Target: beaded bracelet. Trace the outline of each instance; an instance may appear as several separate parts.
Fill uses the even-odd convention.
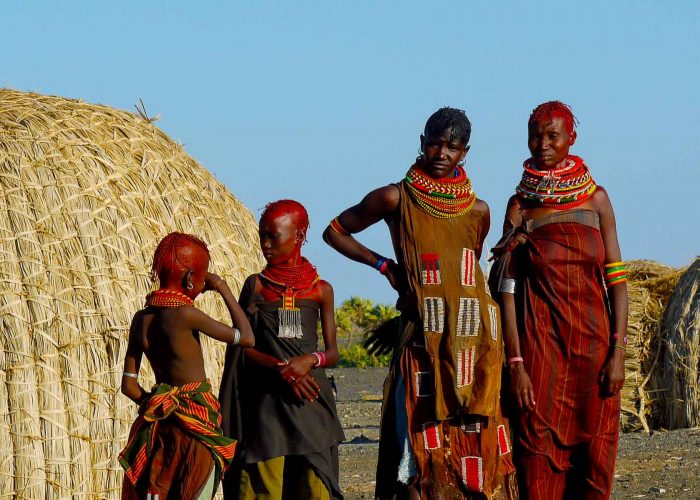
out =
[[[522,357],[518,356],[514,357],[512,357],[507,360],[507,363],[510,364],[517,362],[522,362],[524,361]]]
[[[352,234],[346,230],[340,223],[338,219],[338,217],[336,217],[330,222],[330,226],[333,231],[343,236],[349,236]]]
[[[621,338],[622,338],[622,345],[625,345],[625,347],[628,343],[628,339],[627,335],[625,335],[621,337],[619,333],[614,333],[613,335],[613,339],[617,340]]]
[[[380,257],[374,267],[383,275],[385,274],[390,262],[392,262],[391,259],[387,259],[383,257]]]
[[[317,359],[317,363],[316,363],[315,367],[319,367],[321,368],[326,366],[327,362],[327,358],[324,352],[317,351],[312,353]]]
[[[123,377],[134,378],[134,379],[138,379],[138,374],[134,373],[132,373],[124,371],[123,373]]]
[[[604,267],[604,277],[607,288],[626,282],[627,278],[626,267],[624,262],[620,261],[607,264]]]

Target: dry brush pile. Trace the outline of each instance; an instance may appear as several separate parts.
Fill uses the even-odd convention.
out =
[[[221,274],[237,291],[247,275],[260,269],[262,262],[257,245],[257,230],[252,214],[235,199],[221,183],[148,120],[134,114],[78,101],[0,89],[0,296],[0,498],[68,498],[77,495],[93,498],[118,498],[122,473],[116,459],[135,414],[135,406],[118,392],[130,318],[143,304],[145,294],[150,290],[149,269],[156,242],[173,230],[195,233],[210,245],[213,271]],[[223,347],[205,340],[203,346],[210,377],[217,383],[222,365]],[[206,296],[197,300],[200,307],[216,318],[228,322],[228,313],[219,297]],[[154,380],[145,362],[141,378],[146,386]]]

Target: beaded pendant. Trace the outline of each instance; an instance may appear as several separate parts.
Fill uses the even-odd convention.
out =
[[[299,308],[295,307],[295,296],[292,288],[287,288],[282,295],[282,307],[278,309],[278,338],[294,338],[299,339],[303,338],[301,318],[301,313]]]

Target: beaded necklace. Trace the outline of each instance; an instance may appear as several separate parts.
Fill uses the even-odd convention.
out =
[[[165,307],[178,307],[184,305],[193,305],[194,301],[190,297],[179,291],[171,289],[159,289],[150,293],[146,298],[146,306]]]
[[[591,197],[596,190],[597,186],[591,175],[588,167],[579,156],[570,155],[559,164],[551,170],[537,170],[534,166],[534,161],[530,158],[523,163],[524,171],[520,182],[516,189],[517,196],[522,200],[548,208],[563,209],[579,206]]]
[[[460,166],[456,166],[456,176],[448,179],[434,179],[425,174],[418,166],[418,161],[408,171],[405,178],[405,183],[413,198],[423,210],[438,218],[452,218],[460,216],[468,212],[474,205],[476,197],[472,190],[471,182],[464,169]]]
[[[320,279],[316,269],[306,258],[301,257],[301,263],[297,265],[268,265],[259,275],[262,285],[277,293],[282,299],[282,306],[278,310],[278,338],[295,338],[299,339],[303,337],[300,309],[295,306],[295,299],[307,296],[315,289]]]

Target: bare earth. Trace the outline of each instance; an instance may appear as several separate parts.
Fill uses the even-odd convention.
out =
[[[649,498],[700,499],[700,428],[674,431],[656,431],[651,437],[641,433],[622,434],[621,438],[615,476],[615,484],[612,497],[616,499]],[[351,368],[337,368],[327,372],[334,376],[338,392],[338,413],[346,434],[346,442],[340,445],[340,462],[341,484],[348,499],[373,498],[376,465],[378,446],[382,385],[387,370],[382,368],[355,369]]]

